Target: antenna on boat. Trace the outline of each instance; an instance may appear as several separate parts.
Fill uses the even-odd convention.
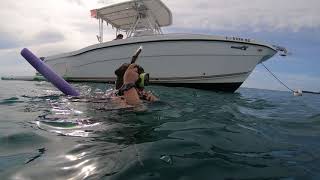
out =
[[[144,46],[140,46],[138,50],[136,52],[132,57],[131,61],[130,65],[131,64],[135,63],[138,58],[138,57],[142,51],[143,47]]]

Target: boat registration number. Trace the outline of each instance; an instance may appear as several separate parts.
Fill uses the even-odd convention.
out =
[[[244,42],[251,42],[251,40],[246,38],[230,37],[225,37],[226,40],[241,41]]]

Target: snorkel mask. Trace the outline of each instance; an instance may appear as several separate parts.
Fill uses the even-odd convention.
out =
[[[139,73],[139,78],[137,82],[136,83],[136,87],[139,88],[144,88],[144,87],[149,85],[149,73],[141,73],[140,75]]]
[[[136,83],[137,84],[135,84],[137,88],[143,88],[149,84],[149,73],[145,73],[144,69],[141,66],[137,65],[138,72],[139,76],[139,78]]]

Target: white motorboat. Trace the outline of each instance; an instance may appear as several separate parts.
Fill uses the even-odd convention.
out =
[[[143,46],[143,51],[139,57],[138,64],[142,65],[146,71],[150,72],[150,83],[169,86],[181,86],[212,90],[218,90],[232,92],[239,88],[258,64],[269,59],[279,51],[286,52],[284,48],[270,45],[245,38],[190,34],[163,34],[161,28],[172,24],[172,15],[169,9],[159,0],[132,0],[130,1],[116,4],[98,9],[91,10],[91,15],[99,20],[99,34],[97,37],[99,43],[76,51],[53,56],[45,57],[44,61],[49,65],[57,72],[68,80],[73,81],[106,82],[113,83],[116,78],[114,72],[121,64],[130,62],[132,54],[141,46]],[[126,38],[114,40],[107,42],[103,42],[103,24],[111,25],[116,31],[116,35],[121,33],[125,34]]]

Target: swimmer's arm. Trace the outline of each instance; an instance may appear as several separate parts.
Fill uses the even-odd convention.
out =
[[[135,84],[135,83],[139,78],[138,69],[136,64],[130,64],[125,73],[123,79],[124,80],[123,83],[128,85],[129,84]],[[135,105],[133,106],[139,105],[142,103],[140,99],[137,91],[136,88],[131,88],[124,92],[124,97],[128,105]]]
[[[125,91],[123,96],[125,99],[127,103],[127,104],[132,105],[138,105],[142,104],[142,101],[141,101],[137,92],[135,88],[132,88],[127,91]]]

